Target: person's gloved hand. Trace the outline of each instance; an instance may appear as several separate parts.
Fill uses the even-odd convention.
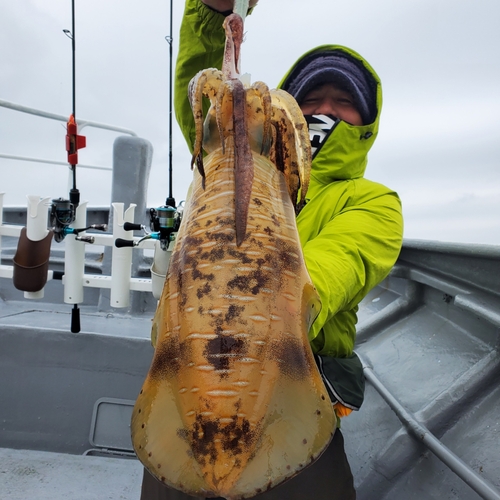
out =
[[[342,404],[338,402],[333,405],[333,407],[335,412],[337,416],[337,417],[342,418],[348,416],[351,412],[352,414],[352,410],[342,405]]]

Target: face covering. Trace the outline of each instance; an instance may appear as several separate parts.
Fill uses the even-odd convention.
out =
[[[308,125],[313,160],[319,151],[324,143],[341,120],[331,115],[305,115],[305,118]]]

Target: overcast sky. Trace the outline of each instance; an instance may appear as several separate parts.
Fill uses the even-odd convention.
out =
[[[366,177],[391,186],[403,199],[406,238],[435,239],[443,241],[500,244],[500,29],[500,2],[496,0],[380,0],[376,2],[365,0],[263,0],[247,21],[242,70],[274,87],[288,68],[304,51],[326,42],[349,46],[365,56],[382,78],[384,101],[380,134],[370,154]],[[149,197],[151,207],[163,204],[168,193],[168,68],[169,0],[76,0],[77,80],[77,117],[129,128],[153,144],[154,152]],[[0,99],[68,116],[71,112],[71,42],[61,30],[71,28],[71,0],[0,0]],[[14,112],[0,107],[0,153],[66,160],[63,124]],[[52,197],[67,196],[67,168],[0,159],[0,191],[6,192],[5,205],[24,204],[26,193]],[[80,151],[79,160],[82,164],[111,165],[114,133],[85,129],[88,147]],[[94,170],[78,170],[78,188],[91,205],[106,205],[109,200],[111,174]],[[183,199],[191,178],[189,153],[175,124],[174,135],[174,195],[178,202]],[[174,56],[178,47],[178,29],[185,2],[174,0]]]

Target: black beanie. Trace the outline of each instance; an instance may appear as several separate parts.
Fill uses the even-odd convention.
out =
[[[353,97],[355,106],[360,114],[364,124],[371,124],[375,119],[377,114],[376,99],[376,92],[377,84],[373,76],[358,60],[341,50],[331,50],[329,51],[317,52],[305,57],[294,69],[287,78],[282,88],[293,96],[299,104],[306,94],[318,86],[325,83],[335,83],[342,89],[350,93]]]

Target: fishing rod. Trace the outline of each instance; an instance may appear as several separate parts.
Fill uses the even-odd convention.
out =
[[[142,230],[146,235],[138,241],[130,240],[119,238],[115,241],[115,246],[119,248],[132,246],[138,246],[143,241],[149,239],[159,240],[162,251],[167,249],[173,238],[172,233],[175,233],[179,228],[182,216],[182,202],[177,208],[175,199],[173,195],[173,0],[170,0],[170,10],[169,33],[165,38],[169,45],[169,96],[168,100],[169,130],[168,136],[169,148],[168,187],[168,196],[163,206],[149,209],[150,221],[150,233],[143,224],[125,223],[124,230]]]
[[[175,200],[173,196],[173,140],[172,127],[173,121],[172,117],[173,113],[173,91],[172,87],[173,83],[173,0],[170,0],[170,19],[169,34],[165,38],[169,45],[169,109],[168,107],[169,115],[169,194],[165,204],[168,206],[175,207]]]
[[[63,33],[72,40],[72,113],[67,122],[66,147],[68,162],[70,166],[72,175],[72,186],[69,192],[69,200],[62,198],[53,199],[50,214],[50,221],[53,228],[54,237],[57,242],[61,242],[66,236],[70,234],[74,235],[75,239],[84,243],[94,243],[94,236],[78,235],[88,229],[94,229],[103,231],[107,230],[107,224],[95,224],[82,228],[69,227],[76,221],[76,211],[80,203],[80,193],[77,187],[76,180],[76,167],[78,163],[78,150],[86,147],[86,137],[78,134],[78,127],[76,119],[76,33],[75,10],[75,0],[72,0],[72,30],[63,29]],[[77,302],[74,302],[71,317],[71,332],[76,333],[80,332],[80,311]]]
[[[76,185],[76,166],[78,162],[78,149],[86,147],[86,137],[78,135],[77,131],[76,112],[76,33],[75,10],[75,0],[72,0],[72,31],[66,29],[62,31],[72,40],[72,114],[67,123],[66,149],[68,153],[68,163],[70,164],[72,173],[72,187],[69,194],[70,201],[75,209],[78,207],[80,200],[80,193]]]
[[[68,155],[68,163],[70,164],[72,173],[72,187],[69,193],[69,201],[61,198],[53,201],[51,212],[51,218],[54,224],[56,240],[62,241],[70,229],[69,225],[74,222],[76,215],[76,210],[80,202],[80,193],[76,185],[76,166],[78,162],[78,150],[86,146],[86,137],[78,135],[77,131],[76,112],[76,45],[75,0],[72,0],[72,27],[71,31],[66,29],[62,31],[72,40],[72,113],[67,123],[66,148]],[[75,303],[72,310],[71,321],[71,333],[79,333],[80,329],[80,312],[77,304]]]

